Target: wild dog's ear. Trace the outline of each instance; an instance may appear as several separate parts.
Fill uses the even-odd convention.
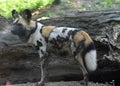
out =
[[[13,11],[12,9],[12,15],[14,19],[19,17],[19,16],[18,12],[14,9]]]
[[[25,9],[22,14],[22,17],[28,22],[31,20],[32,16],[32,14],[30,10],[29,9]]]

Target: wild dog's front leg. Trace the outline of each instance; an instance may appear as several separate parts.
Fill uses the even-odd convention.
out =
[[[42,46],[38,48],[40,49],[38,51],[40,58],[40,62],[41,74],[41,78],[40,82],[37,83],[38,86],[40,86],[44,85],[44,83],[46,76],[46,71],[47,61],[46,63],[47,57],[46,50],[46,46]]]
[[[46,70],[45,63],[46,65],[45,61],[46,62],[45,60],[47,59],[43,59],[40,64],[41,74],[41,79],[37,84],[37,86],[43,86],[44,84],[44,83],[46,76]]]

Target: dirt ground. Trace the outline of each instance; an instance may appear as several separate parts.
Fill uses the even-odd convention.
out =
[[[62,81],[58,82],[51,82],[45,83],[45,85],[43,86],[85,86],[79,83],[81,82],[75,81],[71,81],[67,82]],[[97,83],[89,82],[88,86],[113,86],[111,85],[110,85],[106,83],[107,84],[103,84]],[[12,85],[13,86],[35,86],[35,83],[29,83],[25,84],[20,84]],[[0,85],[3,86],[5,85]],[[8,84],[9,84],[9,83],[8,82]],[[8,86],[8,85],[7,84],[7,86]],[[11,85],[10,85],[10,86],[11,86]]]

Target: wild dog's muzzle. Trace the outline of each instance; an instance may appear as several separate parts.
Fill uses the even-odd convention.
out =
[[[23,26],[22,24],[13,24],[11,32],[15,35],[21,36],[25,36],[26,34],[26,30]]]
[[[26,28],[21,24],[13,24],[12,27],[11,33],[13,33],[13,34],[18,36],[23,42],[27,42],[29,38],[29,36],[31,32],[32,31],[26,30]]]

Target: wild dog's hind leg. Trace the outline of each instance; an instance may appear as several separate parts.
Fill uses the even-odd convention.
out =
[[[84,85],[87,86],[88,86],[88,74],[87,70],[84,65],[83,58],[80,56],[79,56],[76,58],[79,63],[80,63],[80,67],[83,73],[84,81]]]
[[[84,65],[83,59],[78,52],[80,50],[80,46],[77,51],[76,48],[73,42],[72,41],[71,46],[72,52],[75,59],[79,62],[81,70],[82,70],[84,78],[84,82],[85,86],[89,85],[88,84],[88,73]],[[83,45],[84,40],[80,43],[83,43],[80,45],[84,46]]]

